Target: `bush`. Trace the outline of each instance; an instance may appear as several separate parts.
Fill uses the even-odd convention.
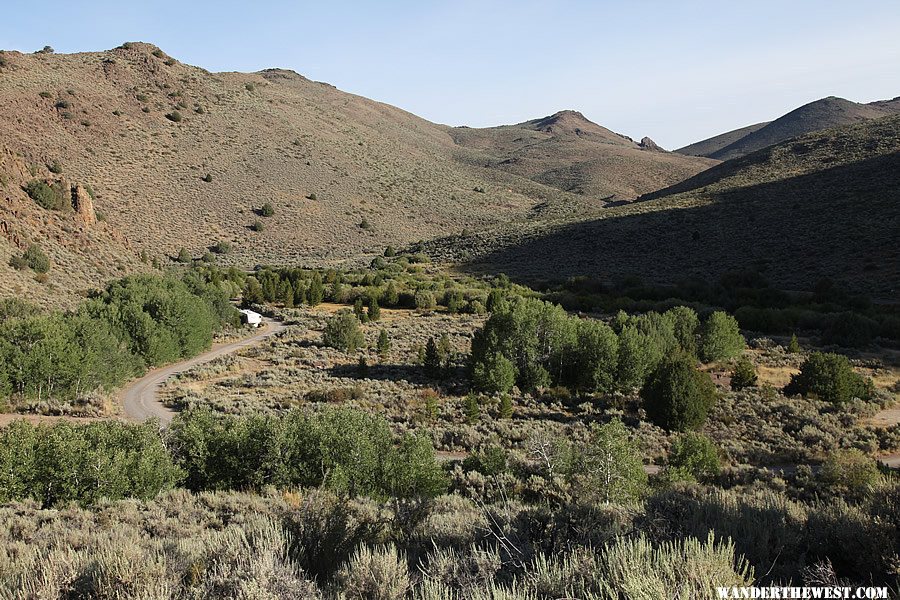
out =
[[[703,481],[715,477],[720,472],[720,462],[717,449],[712,440],[702,434],[690,432],[678,437],[674,443],[669,458],[669,477],[675,479],[682,479]]]
[[[699,355],[702,360],[706,362],[729,360],[738,356],[746,346],[746,342],[740,333],[739,326],[735,318],[722,311],[718,311],[711,314],[703,324],[700,333]]]
[[[23,260],[25,265],[37,273],[41,274],[46,273],[51,269],[51,263],[49,258],[37,244],[31,244],[22,255]]]
[[[399,554],[394,546],[371,548],[362,545],[338,573],[338,579],[348,600],[401,600],[405,598],[410,586],[410,578],[405,557]]]
[[[700,427],[704,422],[717,397],[715,387],[708,375],[697,370],[692,357],[684,353],[678,353],[662,361],[642,389],[641,394],[648,417],[653,423],[670,431],[684,431]]]
[[[847,403],[855,397],[865,401],[870,400],[874,392],[874,388],[872,382],[853,371],[849,361],[846,357],[836,354],[815,352],[801,365],[799,374],[793,375],[791,381],[785,389],[785,393],[789,395],[814,395],[825,401],[835,403]]]
[[[182,114],[177,110],[166,114],[165,117],[171,121],[177,123],[181,122],[183,118]]]
[[[232,246],[230,242],[221,240],[211,247],[212,251],[217,254],[227,254],[231,252]]]
[[[272,217],[275,213],[275,209],[271,203],[267,202],[259,209],[258,214],[264,217]]]
[[[426,290],[420,290],[415,293],[414,300],[414,306],[418,309],[433,309],[436,305],[436,301],[434,295],[430,292]]]
[[[336,315],[330,318],[326,324],[323,340],[326,345],[347,353],[352,352],[364,345],[365,341],[363,334],[359,326],[359,321],[349,310],[342,310]]]
[[[745,357],[741,357],[736,363],[732,371],[730,384],[732,390],[738,391],[748,387],[756,386],[757,380],[757,376],[756,369],[752,362]]]
[[[37,203],[41,207],[48,210],[62,210],[72,207],[67,193],[60,182],[49,186],[45,181],[33,180],[26,185],[25,190],[29,197]]]
[[[878,332],[879,326],[878,322],[853,312],[843,312],[833,317],[823,331],[823,343],[828,344],[834,344],[839,346],[856,348],[866,346],[872,342]]]
[[[881,478],[876,462],[858,449],[848,449],[837,451],[829,455],[822,467],[819,479],[830,488],[832,492],[840,496],[860,498],[867,496]]]
[[[256,219],[249,227],[252,231],[256,232],[260,232],[264,231],[265,227],[263,223],[261,221],[257,220]]]
[[[181,247],[176,257],[176,261],[183,264],[188,264],[192,262],[192,257],[189,251],[185,248]]]
[[[609,504],[619,504],[632,502],[640,498],[645,492],[647,483],[647,475],[644,470],[639,449],[620,420],[615,419],[607,423],[593,428],[590,442],[575,462],[573,476],[584,485],[584,494],[595,494],[602,503]]]
[[[63,171],[63,167],[61,161],[55,160],[47,165],[50,172],[56,174],[61,174]]]

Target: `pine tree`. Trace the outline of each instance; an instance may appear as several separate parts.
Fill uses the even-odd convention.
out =
[[[307,301],[310,306],[315,306],[321,303],[324,297],[324,288],[321,275],[317,272],[315,272],[311,279],[309,288],[307,292]]]
[[[391,342],[385,329],[381,329],[377,341],[377,351],[382,360],[386,359],[389,355],[391,348]]]
[[[795,333],[793,332],[789,343],[787,349],[788,352],[794,354],[801,353],[802,349],[799,343],[799,341]]]
[[[464,404],[463,408],[467,423],[473,424],[479,420],[480,416],[480,405],[478,396],[473,393],[469,393],[464,400]]]
[[[508,419],[512,417],[513,413],[513,409],[511,397],[509,393],[503,393],[500,400],[500,405],[499,409],[500,417],[504,419]]]
[[[365,323],[368,321],[368,317],[364,309],[364,306],[362,298],[357,298],[354,304],[353,312],[357,318],[361,323]]]
[[[438,378],[442,376],[443,368],[443,362],[440,355],[438,347],[433,337],[429,337],[428,341],[426,345],[423,365],[426,373],[429,377]]]
[[[380,308],[377,298],[373,295],[369,300],[367,313],[369,321],[378,321],[381,315]]]

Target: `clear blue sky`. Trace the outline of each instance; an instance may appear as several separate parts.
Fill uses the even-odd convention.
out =
[[[49,44],[59,52],[109,49],[127,41],[151,41],[180,60],[215,71],[251,71],[278,65],[342,89],[393,104],[436,122],[480,126],[518,122],[568,108],[581,110],[589,119],[636,138],[647,135],[671,149],[726,130],[775,117],[803,103],[832,94],[861,102],[900,96],[900,3],[896,0],[757,0],[738,2],[729,0],[507,1],[258,2],[200,1],[195,2],[52,1],[4,3],[0,48],[32,51]]]

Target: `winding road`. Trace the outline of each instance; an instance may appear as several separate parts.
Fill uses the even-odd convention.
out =
[[[127,417],[132,420],[143,421],[154,417],[160,420],[161,425],[167,425],[176,413],[161,403],[158,398],[158,392],[161,385],[172,376],[209,361],[255,344],[284,330],[286,327],[282,322],[264,318],[263,322],[252,335],[233,342],[228,342],[213,346],[209,351],[189,359],[150,371],[142,377],[135,380],[122,389],[119,396]]]

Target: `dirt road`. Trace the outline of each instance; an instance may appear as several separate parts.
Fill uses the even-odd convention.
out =
[[[120,399],[124,408],[125,415],[132,420],[142,421],[156,416],[163,425],[168,424],[176,413],[163,405],[158,399],[158,391],[160,386],[173,375],[183,372],[197,365],[202,364],[235,351],[255,344],[284,330],[286,326],[280,322],[265,318],[262,325],[250,336],[237,341],[216,345],[208,351],[190,359],[153,370],[127,385],[120,393]]]

